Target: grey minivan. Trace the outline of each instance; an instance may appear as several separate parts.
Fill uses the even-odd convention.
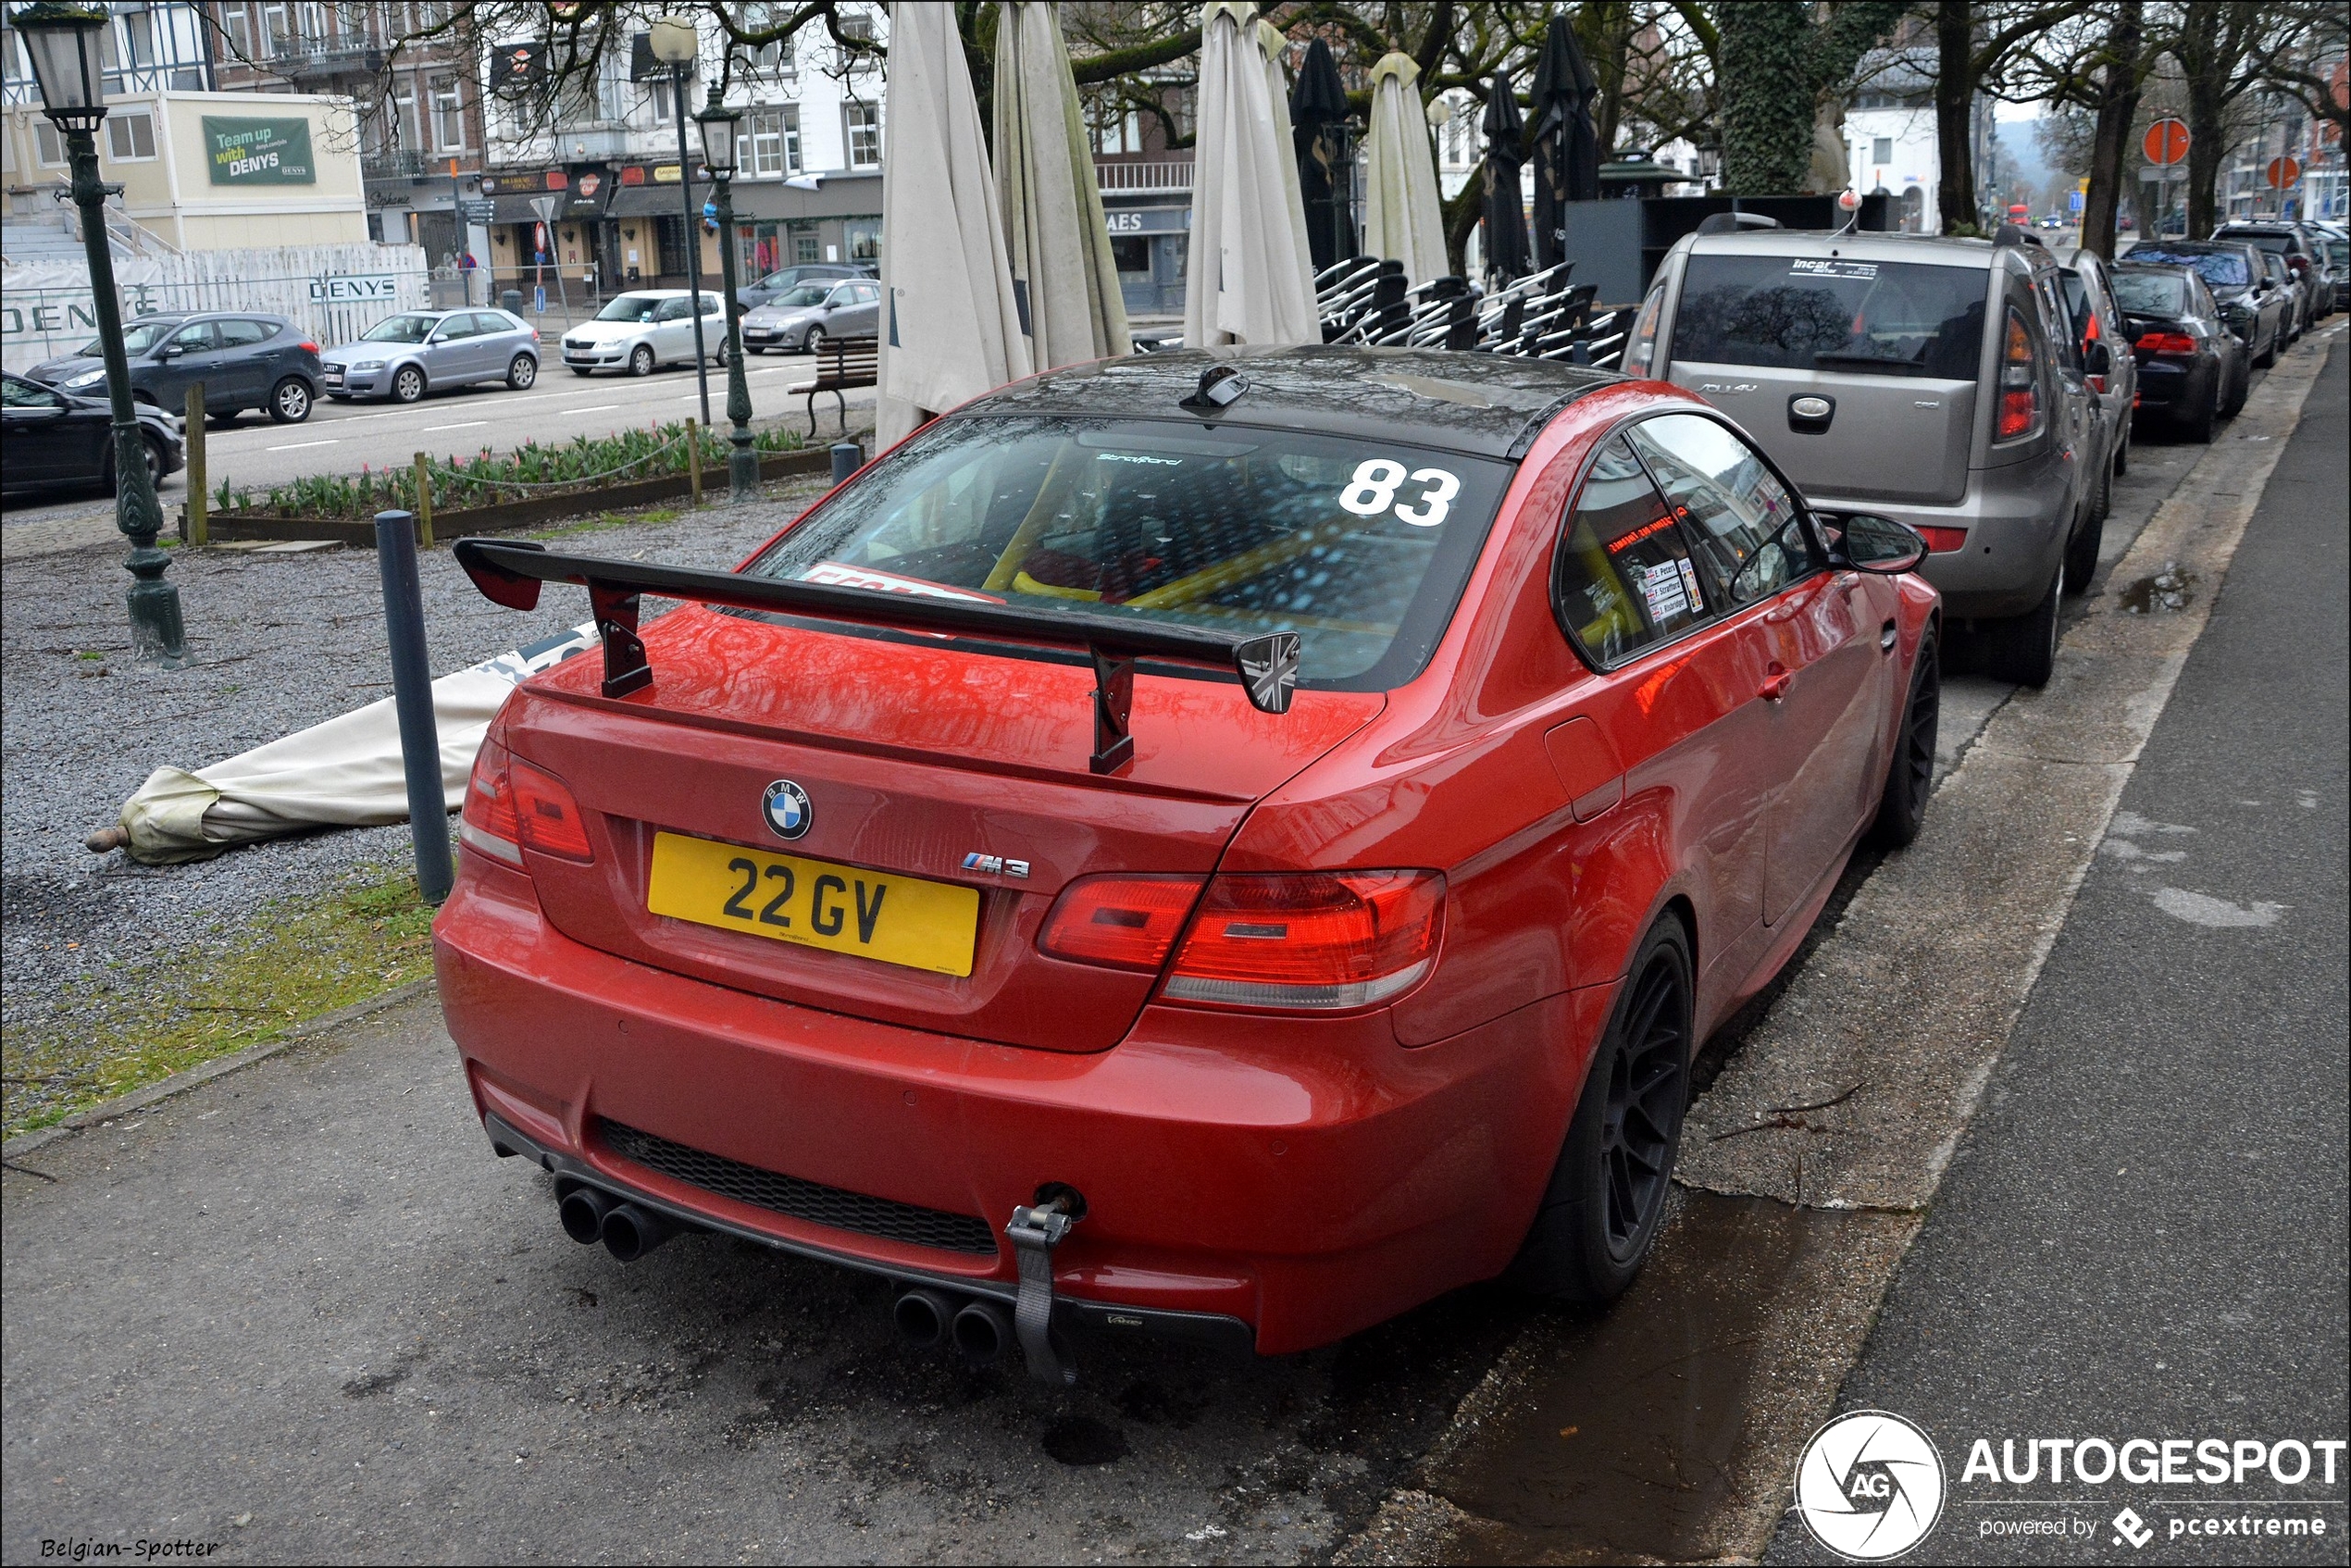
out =
[[[1713,221],[1669,250],[1635,326],[1623,368],[1684,386],[1734,417],[1822,509],[1887,515],[1922,533],[1933,549],[1922,574],[1941,591],[1953,625],[1966,625],[1992,674],[2030,686],[2045,684],[2054,666],[2061,591],[2085,589],[2096,566],[2099,513],[2113,437],[2085,378],[2112,373],[2112,352],[2102,340],[2084,350],[2071,323],[2057,264],[2035,239],[2005,225],[1996,240],[1723,227]]]

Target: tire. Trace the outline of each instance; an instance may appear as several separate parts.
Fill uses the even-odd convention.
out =
[[[2195,415],[2181,417],[2179,427],[2181,432],[2187,440],[2202,444],[2209,444],[2214,439],[2216,425],[2220,417],[2220,392],[2216,381],[2209,396]]]
[[[414,366],[403,366],[393,376],[391,386],[390,396],[392,401],[402,404],[414,404],[421,399],[426,390],[426,379],[421,369]]]
[[[628,362],[630,375],[641,378],[650,376],[656,367],[656,355],[649,344],[640,344],[632,353]]]
[[[1930,625],[1921,642],[1878,812],[1868,831],[1871,843],[1886,850],[1906,847],[1917,838],[1932,791],[1939,717],[1939,649],[1934,628]]]
[[[2265,369],[2275,366],[2280,346],[2279,338],[2283,330],[2282,326],[2279,332],[2273,332],[2266,350],[2252,360],[2252,367]]]
[[[2224,404],[2220,415],[2226,418],[2233,418],[2241,412],[2249,395],[2250,369],[2245,363],[2240,361],[2233,375],[2228,378]]]
[[[2122,433],[2115,447],[2111,467],[2112,474],[2118,478],[2128,474],[2130,446],[2135,433],[2135,412],[2126,413]]]
[[[2084,520],[2084,528],[2095,528],[2102,525],[2110,513],[2112,472],[2110,464],[2102,467],[2097,479],[2096,487]]]
[[[827,335],[823,327],[813,325],[807,329],[802,341],[802,352],[812,355],[819,353],[827,340]]]
[[[165,454],[159,443],[142,435],[142,449],[145,458],[151,488],[158,492],[165,477]],[[107,494],[117,494],[118,488],[113,442],[110,436],[102,454],[100,482]]]
[[[538,362],[531,355],[517,353],[511,361],[505,378],[505,383],[510,389],[518,391],[527,390],[534,384],[538,374]]]
[[[2062,567],[2051,579],[2038,606],[2021,616],[1990,622],[1982,630],[1984,660],[1987,672],[1998,679],[2035,689],[2045,686],[2053,672],[2059,632],[2060,593],[2064,574]]]
[[[282,424],[300,424],[309,419],[316,401],[308,383],[298,377],[289,376],[279,381],[271,392],[266,410],[273,422]]]
[[[1688,940],[1679,921],[1670,915],[1661,918],[1640,946],[1606,1032],[1593,1054],[1583,1091],[1549,1184],[1511,1273],[1521,1288],[1554,1301],[1586,1306],[1605,1304],[1624,1292],[1640,1270],[1664,1214],[1688,1096],[1688,1065],[1693,1052],[1694,990]]]
[[[2102,505],[2077,529],[2066,550],[2061,572],[2062,591],[2065,595],[2077,596],[2086,591],[2095,579],[2108,509]]]

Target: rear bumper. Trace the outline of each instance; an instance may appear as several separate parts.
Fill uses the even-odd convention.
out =
[[[2140,367],[2137,384],[2139,408],[2168,413],[2176,410],[2192,410],[2199,406],[2198,400],[2208,395],[2210,375],[2217,374],[2217,367],[2208,371],[2205,361],[2186,361],[2152,356]]]
[[[1921,574],[1941,592],[1947,618],[1995,618],[2026,614],[2040,604],[2059,565],[2077,507],[2077,470],[2094,454],[2078,454],[2073,458],[2041,457],[1996,468],[1970,470],[1967,496],[1951,505],[1920,505],[1806,493],[1814,507],[1830,512],[1867,512],[1886,516],[1911,527],[1965,529],[1967,540],[1961,550],[1931,554]]]
[[[1114,1050],[1083,1055],[1007,1047],[826,1014],[657,970],[577,944],[547,926],[524,878],[470,865],[435,926],[442,1007],[492,1142],[572,1178],[632,1195],[688,1222],[902,1280],[1010,1300],[1018,1276],[1002,1226],[1049,1182],[1083,1193],[1087,1215],[1053,1254],[1057,1311],[1080,1325],[1289,1351],[1327,1343],[1508,1265],[1543,1190],[1613,987],[1557,994],[1432,1047],[1399,1046],[1387,1014],[1296,1021],[1150,1007]],[[957,1251],[808,1222],[623,1159],[601,1132],[607,1120],[734,1162],[854,1194],[982,1220],[1000,1243],[992,1253]]]

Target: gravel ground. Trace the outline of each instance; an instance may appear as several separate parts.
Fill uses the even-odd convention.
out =
[[[354,548],[283,556],[219,550],[177,554],[168,577],[179,588],[196,665],[160,674],[131,662],[118,544],[11,562],[0,590],[0,1012],[9,1036],[51,1029],[94,991],[137,988],[161,960],[198,940],[227,948],[270,901],[322,892],[405,863],[407,826],[334,830],[235,850],[206,863],[143,868],[117,852],[94,858],[81,845],[160,765],[199,768],[389,695],[389,665],[375,554]],[[772,484],[756,504],[575,530],[568,541],[583,551],[690,566],[729,566],[824,492],[822,480]],[[587,619],[584,594],[557,589],[529,616],[493,606],[472,588],[443,548],[425,554],[420,570],[432,669],[442,674]],[[9,1084],[7,1120],[19,1122],[56,1089]]]

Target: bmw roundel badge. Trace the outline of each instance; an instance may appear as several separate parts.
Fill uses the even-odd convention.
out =
[[[794,781],[779,779],[768,784],[764,794],[763,808],[767,824],[777,835],[785,840],[796,840],[807,833],[813,819],[813,807],[807,792]]]

